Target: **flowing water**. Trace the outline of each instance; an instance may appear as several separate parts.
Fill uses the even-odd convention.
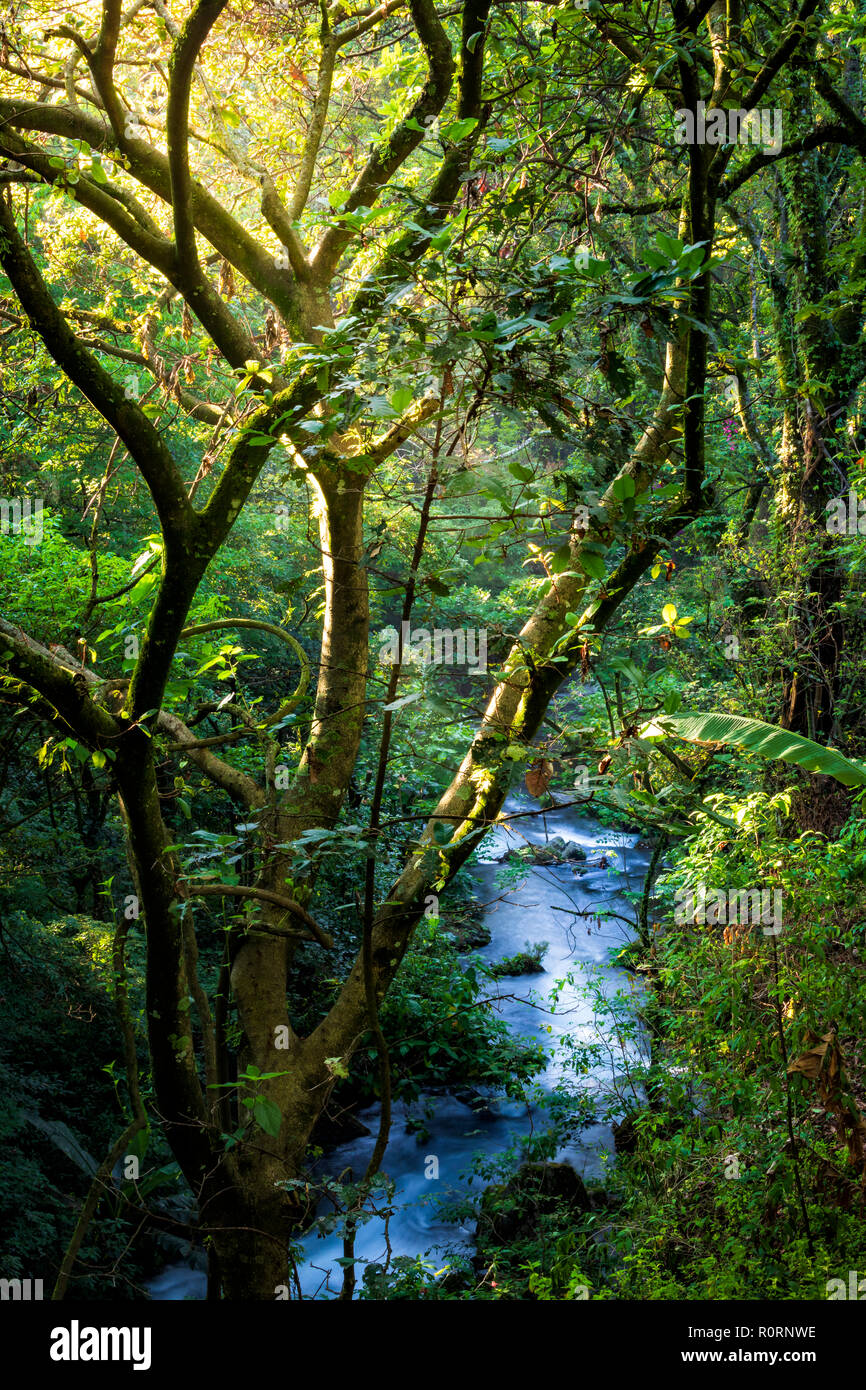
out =
[[[474,1221],[450,1220],[445,1204],[482,1188],[477,1177],[470,1188],[474,1155],[500,1156],[518,1139],[545,1128],[545,1096],[572,1077],[571,1045],[602,1044],[601,1055],[588,1073],[571,1084],[586,1096],[607,1092],[624,1070],[625,1052],[608,1042],[609,1024],[597,1014],[583,987],[591,981],[606,997],[629,986],[627,972],[608,963],[610,949],[633,939],[634,910],[621,894],[641,891],[650,852],[636,848],[637,836],[611,831],[563,806],[542,816],[522,817],[537,805],[513,796],[506,805],[512,822],[491,832],[482,849],[483,860],[472,870],[492,940],[476,954],[492,963],[542,941],[548,943],[543,973],[497,980],[484,992],[499,994],[495,1007],[515,1035],[542,1042],[549,1057],[541,1082],[541,1100],[533,1105],[497,1099],[480,1110],[451,1094],[423,1095],[409,1110],[401,1103],[396,1104],[384,1169],[396,1187],[386,1236],[383,1220],[373,1219],[358,1229],[355,1245],[359,1283],[367,1261],[383,1264],[387,1255],[429,1256],[435,1270],[447,1264],[449,1252],[471,1251]],[[303,1298],[334,1298],[341,1285],[342,1236],[337,1232],[323,1238],[311,1233],[304,1240],[298,1279]],[[508,890],[495,887],[504,853],[526,843],[538,846],[556,834],[586,850],[587,861],[547,866],[532,863]],[[600,1177],[614,1147],[609,1121],[584,1123],[557,1155],[586,1177]],[[319,1173],[337,1176],[350,1167],[356,1179],[363,1173],[374,1144],[378,1108],[372,1107],[358,1116],[372,1133],[337,1147],[320,1161]],[[206,1280],[202,1269],[174,1263],[147,1285],[153,1299],[204,1298]],[[549,999],[556,982],[569,977],[552,1012]]]

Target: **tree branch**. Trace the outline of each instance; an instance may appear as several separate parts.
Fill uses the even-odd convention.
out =
[[[47,649],[5,619],[0,618],[0,660],[3,678],[14,678],[35,691],[55,711],[59,724],[95,749],[113,748],[124,728],[108,711],[97,705],[88,692],[88,681],[83,672],[66,666]]]
[[[475,118],[477,126],[447,151],[435,178],[415,216],[415,220],[425,233],[442,221],[461,188],[461,177],[467,170],[483,126],[482,85],[484,54],[484,32],[492,0],[466,0],[463,11],[457,119]],[[392,287],[394,279],[424,255],[429,245],[429,237],[408,229],[387,247],[377,265],[366,277],[352,303],[349,313],[359,316],[375,314]]]
[[[421,93],[413,104],[408,115],[397,127],[389,139],[380,142],[357,177],[340,214],[350,214],[362,206],[373,206],[383,188],[424,137],[425,121],[441,112],[450,93],[454,70],[453,54],[446,33],[436,13],[434,0],[408,0],[414,24],[428,61],[428,76]],[[346,248],[357,234],[353,229],[340,222],[334,222],[324,232],[310,259],[311,270],[316,283],[321,286],[329,283]]]
[[[819,5],[819,0],[803,0],[796,17],[790,21],[788,35],[766,61],[749,89],[743,97],[742,105],[748,110],[753,110],[768,89],[773,79],[798,47],[804,36],[807,21],[814,15]]]
[[[278,269],[272,254],[259,245],[243,224],[235,220],[197,180],[191,183],[192,213],[196,228],[248,281],[274,304],[293,333],[303,336],[310,325],[320,321],[316,317],[308,323],[307,311],[302,306],[297,287],[286,271]],[[13,126],[59,135],[69,139],[86,141],[92,149],[111,152],[115,145],[122,150],[131,174],[167,204],[171,204],[171,178],[167,157],[141,139],[127,141],[112,132],[103,121],[70,108],[0,98],[0,127]]]
[[[189,166],[188,130],[190,88],[198,55],[212,27],[225,7],[227,0],[198,0],[197,4],[181,30],[174,45],[169,65],[169,88],[166,118],[166,130],[172,206],[177,253],[180,267],[190,281],[201,281],[203,277],[195,243],[195,230],[192,209],[192,189]]]
[[[272,903],[280,907],[303,922],[310,930],[312,937],[300,935],[302,940],[314,940],[327,949],[333,949],[333,942],[330,936],[297,901],[283,894],[264,889],[238,885],[205,883],[201,884],[194,880],[187,880],[186,886],[192,890],[190,896],[232,896]],[[251,930],[265,929],[253,923]]]
[[[727,199],[763,168],[802,152],[832,144],[851,146],[861,151],[866,150],[866,130],[860,134],[843,123],[821,123],[807,135],[783,144],[780,150],[768,153],[760,151],[751,157],[743,167],[720,183],[718,197],[723,201]]]
[[[52,357],[118,434],[136,462],[150,490],[167,544],[182,548],[188,537],[195,516],[176,465],[158,430],[135,402],[126,399],[122,388],[90,353],[85,352],[54,300],[18,233],[11,207],[0,198],[0,260],[22,306]]]

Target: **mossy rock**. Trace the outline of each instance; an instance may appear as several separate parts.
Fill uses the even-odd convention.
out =
[[[546,1218],[559,1216],[568,1221],[591,1209],[590,1199],[582,1179],[570,1163],[529,1162],[522,1165],[515,1175],[506,1182],[489,1186],[483,1194],[476,1230],[476,1239],[479,1251],[487,1251],[497,1247],[529,1239],[536,1235],[541,1221]]]
[[[462,920],[449,922],[448,929],[454,940],[457,951],[461,953],[479,949],[488,945],[492,938],[491,929],[481,921]]]
[[[566,840],[561,836],[555,836],[543,844],[529,844],[509,851],[505,858],[511,862],[529,862],[545,865],[551,865],[563,863],[583,862],[587,861],[587,852],[583,847],[575,842]]]

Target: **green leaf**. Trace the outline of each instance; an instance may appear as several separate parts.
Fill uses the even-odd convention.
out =
[[[278,1138],[280,1133],[282,1118],[281,1112],[275,1101],[259,1096],[255,1098],[254,1117],[258,1125],[271,1137]]]
[[[436,595],[440,597],[446,597],[450,592],[450,586],[438,579],[432,576],[426,578],[425,582],[427,587]]]
[[[846,786],[866,786],[866,764],[846,758],[836,750],[824,747],[800,735],[753,719],[720,713],[692,714],[659,716],[655,724],[648,724],[641,732],[642,737],[674,736],[695,743],[719,743],[736,746],[766,758],[778,759],[794,764],[809,772],[832,776]]]
[[[645,682],[645,675],[633,660],[624,656],[610,658],[605,664],[607,670],[619,673],[632,684],[641,685]]]
[[[440,128],[441,137],[456,143],[465,138],[479,124],[476,117],[470,117],[454,121]]]
[[[677,260],[684,250],[684,244],[679,240],[672,238],[659,231],[656,236],[656,243],[662,253],[670,258],[670,260]]]
[[[580,552],[579,562],[585,573],[592,578],[602,581],[606,575],[606,565],[601,555],[584,549]]]
[[[476,491],[478,484],[472,470],[467,469],[456,472],[449,481],[447,487],[447,497],[453,497],[464,496]]]
[[[534,476],[534,472],[532,468],[517,462],[513,462],[508,465],[508,472],[521,482],[526,483],[531,482]]]
[[[509,744],[504,751],[503,756],[508,759],[516,761],[526,761],[532,754],[533,750],[523,745],[517,744]]]
[[[550,569],[553,574],[561,574],[566,571],[571,561],[571,552],[568,543],[563,543],[553,554],[550,564]]]

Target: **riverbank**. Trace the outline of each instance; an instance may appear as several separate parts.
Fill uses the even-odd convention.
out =
[[[392,1199],[378,1204],[383,1213],[361,1225],[355,1240],[359,1285],[368,1269],[374,1286],[386,1265],[407,1276],[407,1263],[420,1280],[445,1267],[466,1268],[475,1252],[475,1209],[484,1186],[515,1171],[524,1157],[569,1163],[584,1183],[602,1180],[616,1152],[609,1113],[623,1059],[617,1059],[600,1033],[591,995],[606,999],[629,992],[628,976],[608,959],[633,937],[634,908],[623,894],[639,893],[650,854],[636,833],[611,830],[569,808],[517,819],[492,833],[471,876],[491,940],[472,954],[489,965],[547,943],[539,973],[490,981],[485,993],[490,1016],[506,1022],[514,1039],[544,1047],[548,1060],[533,1089],[520,1099],[484,1093],[484,1088],[428,1091],[395,1109],[384,1169],[394,1186]],[[342,1281],[343,1235],[328,1203],[321,1204],[319,1224],[300,1241],[296,1290],[305,1298],[334,1298]],[[311,1177],[321,1182],[364,1172],[378,1124],[378,1106],[359,1111],[357,1119],[368,1131],[322,1155]],[[154,1298],[203,1297],[203,1273],[172,1265],[150,1284]],[[570,858],[548,851],[557,836],[572,849]],[[515,797],[507,809],[518,814],[534,806]]]

